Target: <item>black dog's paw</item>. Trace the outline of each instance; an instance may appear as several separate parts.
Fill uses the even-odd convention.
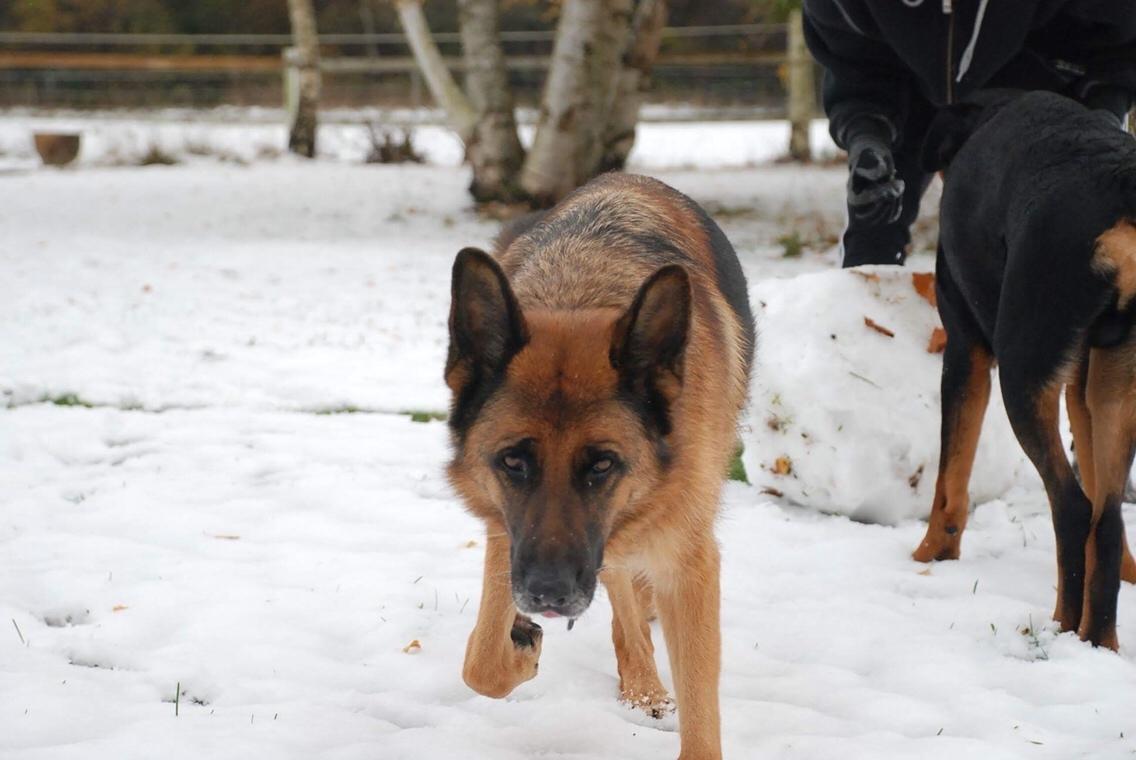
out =
[[[518,647],[538,649],[542,641],[543,631],[541,626],[527,617],[518,614],[515,619],[510,634],[513,644]]]

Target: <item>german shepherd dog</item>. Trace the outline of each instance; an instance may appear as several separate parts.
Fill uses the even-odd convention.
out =
[[[1055,617],[1062,630],[1077,630],[1081,639],[1116,650],[1116,602],[1121,578],[1136,581],[1136,568],[1126,543],[1120,505],[1136,448],[1136,266],[1136,140],[1103,117],[1056,93],[991,91],[941,113],[930,127],[923,158],[928,171],[945,167],[936,280],[939,310],[948,336],[942,376],[941,462],[929,527],[913,558],[923,561],[957,558],[967,517],[967,486],[991,385],[990,371],[997,361],[1005,405],[1016,436],[1043,479],[1052,509],[1057,549],[1058,583]],[[1081,471],[1080,484],[1065,453],[1059,430],[1059,400],[1063,387]]]
[[[452,391],[450,480],[470,511],[487,524],[482,602],[464,659],[463,680],[480,694],[500,699],[537,674],[543,633],[529,615],[575,619],[591,605],[598,578],[605,586],[613,608],[613,635],[623,700],[657,716],[672,705],[655,669],[649,621],[658,610],[674,676],[681,731],[681,759],[719,758],[719,553],[714,534],[720,491],[735,446],[737,417],[745,402],[754,344],[754,329],[744,277],[735,253],[721,230],[692,200],[656,180],[632,175],[606,174],[579,189],[543,216],[530,218],[503,234],[494,257],[472,247],[460,251],[453,266],[450,344],[444,379]]]

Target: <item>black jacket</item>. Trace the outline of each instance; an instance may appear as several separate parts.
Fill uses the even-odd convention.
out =
[[[1136,0],[823,0],[803,0],[804,30],[809,49],[825,69],[823,99],[833,138],[844,148],[849,125],[863,115],[886,120],[894,141],[900,141],[912,98],[919,97],[937,106],[951,103],[982,87],[1009,87],[1050,90],[1064,93],[1096,107],[1106,107],[1118,113],[1127,112],[1136,97]]]

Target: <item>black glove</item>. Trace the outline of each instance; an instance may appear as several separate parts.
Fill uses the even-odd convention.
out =
[[[847,200],[850,214],[854,220],[870,226],[879,226],[897,221],[902,211],[902,202],[905,185],[902,179],[896,178],[894,161],[890,144],[890,131],[885,121],[869,117],[862,117],[854,122],[846,132],[849,157],[849,178],[847,186]]]

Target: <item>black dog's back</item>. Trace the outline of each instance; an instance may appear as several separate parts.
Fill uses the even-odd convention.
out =
[[[941,248],[951,275],[969,305],[989,345],[994,348],[996,327],[1006,287],[1035,294],[1035,300],[1021,305],[1030,311],[1010,318],[1027,320],[1034,309],[1057,310],[1063,322],[1081,322],[1099,341],[1116,342],[1123,338],[1132,321],[1111,307],[1116,299],[1103,284],[1099,270],[1091,265],[1100,235],[1126,220],[1136,219],[1136,141],[1102,116],[1063,96],[1042,91],[1017,96],[1003,91],[980,105],[963,103],[940,116],[932,126],[924,154],[948,165],[941,209]],[[1015,284],[1002,281],[1014,277],[1023,280]]]

